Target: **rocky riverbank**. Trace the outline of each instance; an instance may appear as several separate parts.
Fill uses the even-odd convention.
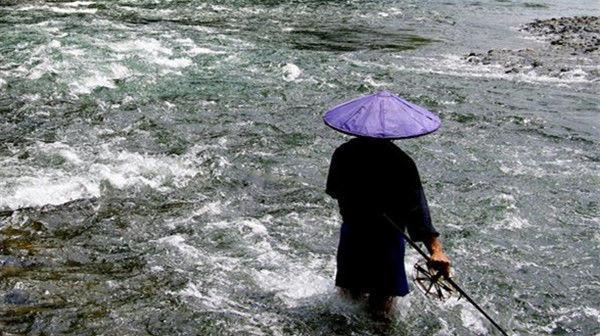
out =
[[[567,17],[555,18],[544,20],[536,20],[522,27],[521,30],[536,36],[547,38],[551,45],[558,47],[570,49],[568,50],[575,54],[582,53],[596,53],[600,52],[600,17],[592,16],[578,16],[574,17]]]
[[[515,50],[511,49],[492,49],[482,53],[472,52],[463,57],[467,62],[476,65],[489,65],[502,67],[507,74],[528,73],[555,78],[585,78],[591,80],[596,80],[600,78],[600,71],[594,66],[600,53],[600,17],[584,16],[586,17],[572,17],[554,18],[546,20],[537,20],[523,26],[520,30],[536,36],[543,37],[549,41],[549,47],[537,49],[529,48]],[[574,62],[558,62],[556,58],[566,58],[572,58]]]

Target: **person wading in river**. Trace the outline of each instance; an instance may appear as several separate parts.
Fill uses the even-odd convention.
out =
[[[385,215],[402,228],[406,228],[411,238],[424,243],[430,253],[431,265],[445,275],[449,275],[450,261],[443,251],[436,229],[432,225],[427,203],[416,166],[412,159],[390,140],[408,138],[428,134],[439,128],[440,122],[436,116],[423,108],[408,102],[388,92],[382,92],[354,100],[331,109],[324,116],[325,124],[341,132],[357,136],[336,149],[332,157],[327,180],[326,193],[337,200],[343,221],[337,255],[337,272],[335,282],[345,296],[357,299],[368,295],[369,308],[377,317],[389,317],[393,310],[395,297],[406,295],[409,291],[404,265],[405,242],[400,231],[387,220]]]

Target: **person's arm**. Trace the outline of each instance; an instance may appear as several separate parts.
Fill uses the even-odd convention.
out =
[[[410,236],[415,241],[422,241],[425,245],[430,254],[431,264],[436,270],[441,271],[444,276],[450,277],[450,267],[451,263],[449,258],[444,252],[440,241],[437,237],[440,235],[434,227],[432,223],[428,205],[416,166],[413,163],[412,168],[414,188],[413,207],[410,211],[410,220],[407,228]]]
[[[332,156],[326,183],[326,193],[335,199],[339,197],[340,190],[341,188],[339,166],[339,150],[336,150]]]
[[[436,236],[431,236],[423,240],[426,247],[430,254],[431,266],[442,273],[446,277],[450,277],[450,270],[451,262],[448,256],[443,252],[443,248],[441,243]]]

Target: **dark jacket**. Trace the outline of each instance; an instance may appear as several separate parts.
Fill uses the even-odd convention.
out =
[[[363,228],[371,232],[376,231],[387,231],[394,228],[382,217],[384,213],[394,220],[396,224],[402,227],[406,227],[411,238],[416,241],[422,241],[427,237],[440,235],[432,225],[429,210],[416,166],[412,159],[391,141],[358,137],[345,143],[335,150],[331,161],[326,190],[327,194],[338,200],[341,215],[345,223]]]

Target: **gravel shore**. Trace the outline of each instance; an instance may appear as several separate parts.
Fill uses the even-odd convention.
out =
[[[536,20],[521,27],[521,31],[546,39],[549,44],[544,48],[527,48],[515,50],[511,49],[492,49],[482,53],[472,52],[463,57],[468,63],[480,65],[490,65],[501,66],[506,73],[529,73],[556,78],[586,78],[590,80],[599,80],[600,72],[592,65],[600,54],[600,17],[584,16],[581,17],[566,17],[543,20]],[[556,62],[557,58],[571,58],[573,62]]]
[[[575,17],[567,17],[555,18],[544,20],[537,20],[522,27],[521,30],[536,36],[546,37],[549,41],[551,45],[568,49],[573,53],[598,53],[600,49],[600,17],[592,16],[577,16]]]

